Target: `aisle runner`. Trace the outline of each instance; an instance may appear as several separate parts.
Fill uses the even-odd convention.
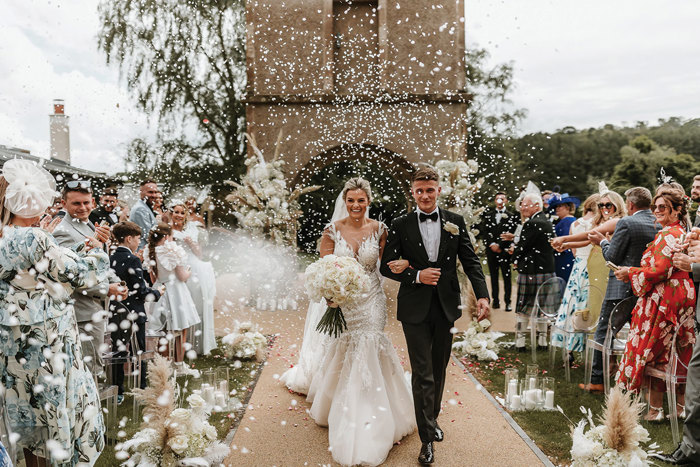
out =
[[[306,308],[305,302],[298,311],[286,312],[259,312],[252,318],[262,326],[264,334],[280,333],[256,387],[248,409],[233,439],[231,455],[225,465],[240,466],[312,466],[334,464],[328,448],[327,430],[316,425],[306,412],[309,406],[303,397],[289,392],[277,382],[277,377],[296,360],[296,351],[301,344]],[[445,442],[435,444],[436,466],[465,466],[476,465],[527,466],[542,465],[539,459],[466,375],[452,362],[448,368],[446,393],[443,397],[444,410],[439,419],[441,426],[445,432]],[[421,441],[415,432],[392,449],[385,465],[390,466],[416,465]],[[405,342],[399,322],[395,318],[395,303],[391,298],[387,331],[405,368],[410,368],[405,349]],[[393,281],[385,281],[387,297],[395,297],[397,287]],[[458,322],[457,327],[466,327],[466,323]]]

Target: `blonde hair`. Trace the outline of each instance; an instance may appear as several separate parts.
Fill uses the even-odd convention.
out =
[[[597,213],[598,211],[597,204],[600,198],[600,194],[596,193],[587,198],[582,204],[582,208],[584,215],[589,212]]]
[[[611,191],[604,191],[606,192],[600,193],[598,201],[599,202],[606,197],[610,199],[611,203],[615,206],[616,210],[611,216],[611,218],[621,218],[627,216],[627,211],[624,199],[617,192]],[[602,210],[598,208],[598,211],[594,219],[594,225],[597,226],[601,225],[604,221]]]
[[[345,200],[347,196],[348,191],[357,190],[359,189],[364,191],[368,198],[368,202],[372,202],[372,195],[370,183],[366,180],[360,177],[353,177],[346,182],[343,189],[343,200]]]

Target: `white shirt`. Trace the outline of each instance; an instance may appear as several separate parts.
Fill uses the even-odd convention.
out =
[[[424,212],[417,208],[416,207],[417,217],[417,221],[419,225],[419,229],[425,250],[428,255],[429,261],[433,262],[437,261],[441,235],[441,225],[439,211],[437,207],[431,212],[426,214],[438,213],[438,219],[435,221],[428,219],[422,222],[420,220],[420,214]],[[416,283],[420,283],[420,271],[418,271],[416,277]]]
[[[505,213],[505,209],[498,210],[497,208],[496,213],[496,218],[495,216],[496,221],[496,224],[500,224],[500,222],[504,213]]]

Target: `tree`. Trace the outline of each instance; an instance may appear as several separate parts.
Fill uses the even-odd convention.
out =
[[[467,156],[477,161],[479,165],[478,177],[483,177],[485,182],[478,195],[480,201],[484,202],[486,197],[490,197],[497,191],[508,191],[513,195],[516,191],[515,182],[519,180],[512,162],[512,142],[516,137],[517,127],[526,116],[527,110],[520,108],[515,108],[510,98],[514,84],[514,71],[512,62],[503,63],[490,68],[487,64],[490,55],[486,49],[477,47],[466,51],[466,60],[467,91],[472,95],[467,114]]]
[[[117,63],[140,108],[158,116],[160,137],[162,141],[173,140],[172,134],[187,134],[189,138],[170,142],[175,146],[190,145],[202,158],[190,161],[198,167],[217,166],[209,175],[222,179],[235,178],[243,172],[243,155],[244,107],[241,101],[245,91],[245,15],[244,0],[102,0],[98,7],[102,26],[99,36],[99,47],[106,55],[107,63]]]

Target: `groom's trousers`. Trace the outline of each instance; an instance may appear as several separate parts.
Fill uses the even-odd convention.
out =
[[[402,322],[408,350],[412,373],[412,390],[416,420],[420,438],[423,443],[434,441],[435,436],[436,420],[440,412],[442,396],[444,391],[446,368],[451,355],[452,335],[450,331],[454,324],[445,317],[436,289],[434,288],[430,311],[422,323],[410,323]]]

